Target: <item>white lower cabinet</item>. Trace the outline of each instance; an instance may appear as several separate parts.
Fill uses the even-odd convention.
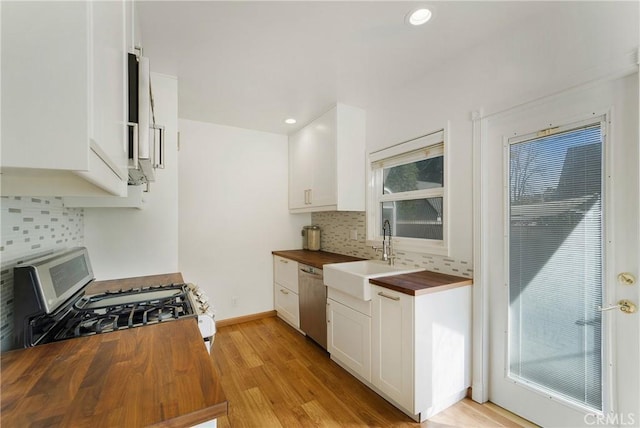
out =
[[[328,350],[334,360],[344,367],[352,371],[366,381],[371,381],[371,317],[332,299],[327,299],[327,328]]]
[[[274,306],[278,316],[299,330],[300,325],[298,287],[298,262],[278,256],[274,256]]]
[[[471,382],[471,285],[415,296],[409,295],[378,286],[372,286],[372,377],[371,384],[374,389],[414,419],[421,422],[441,411],[465,397]]]
[[[413,409],[413,395],[414,332],[414,297],[383,288],[374,286],[372,297],[372,384],[391,399],[407,409]]]
[[[372,285],[372,301],[363,301],[344,294],[330,287],[328,303],[328,348],[331,358],[416,421],[422,422],[465,397],[471,382],[471,285],[414,296]]]

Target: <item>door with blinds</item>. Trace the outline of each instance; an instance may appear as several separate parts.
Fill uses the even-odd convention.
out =
[[[637,102],[616,98],[615,85],[610,86],[613,103],[627,103],[631,110],[615,118],[610,110],[572,116],[573,120],[558,122],[549,119],[583,107],[573,99],[554,100],[549,106],[518,113],[504,120],[499,132],[502,154],[492,163],[500,172],[493,175],[496,184],[491,191],[494,204],[491,226],[493,232],[490,245],[492,262],[490,315],[491,337],[489,399],[542,426],[636,426],[640,424],[639,323],[637,310],[638,284],[626,284],[638,275],[638,133]],[[627,85],[637,94],[637,86],[630,80]]]
[[[509,141],[505,146],[508,174],[505,178],[508,191],[506,240],[508,277],[508,377],[514,381],[566,399],[596,411],[602,411],[603,316],[599,308],[603,303],[603,163],[603,120],[564,131],[541,137],[535,135]]]

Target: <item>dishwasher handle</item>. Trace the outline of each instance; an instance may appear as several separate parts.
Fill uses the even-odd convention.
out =
[[[303,267],[299,269],[300,271],[301,272],[305,274],[314,276],[318,277],[322,277],[322,273],[321,271],[319,272],[315,271],[312,267]]]

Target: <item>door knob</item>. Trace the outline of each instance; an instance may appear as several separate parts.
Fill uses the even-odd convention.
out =
[[[623,312],[629,314],[636,312],[637,306],[632,302],[628,300],[624,299],[619,301],[617,305],[608,306],[604,308],[599,306],[597,311],[603,312],[612,310],[619,309]]]

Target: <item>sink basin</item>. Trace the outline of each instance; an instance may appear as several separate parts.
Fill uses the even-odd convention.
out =
[[[409,268],[398,266],[392,266],[385,262],[378,260],[366,260],[362,261],[327,264],[323,265],[323,275],[325,285],[365,301],[371,299],[371,286],[368,279],[420,271],[425,269],[415,268]]]

